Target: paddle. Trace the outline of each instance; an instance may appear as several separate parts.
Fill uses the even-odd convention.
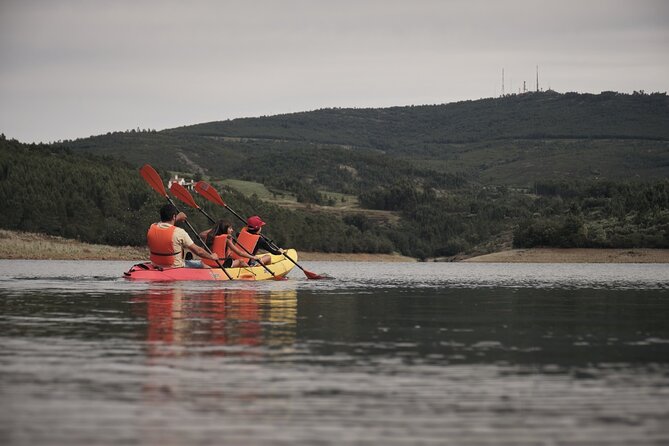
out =
[[[196,203],[189,191],[184,187],[178,183],[174,183],[170,186],[170,190],[173,195],[185,203],[189,206],[194,208],[198,210],[212,223],[217,223],[214,219]],[[288,280],[284,277],[279,277],[274,274],[268,267],[261,262],[259,262],[262,267],[276,280]],[[245,252],[250,255],[253,255],[247,249],[240,245],[238,246]],[[233,236],[233,241],[237,242],[234,237]]]
[[[154,190],[167,199],[169,203],[176,207],[176,205],[166,192],[162,180],[157,172],[149,164],[145,164],[140,170],[140,174],[143,178]],[[211,250],[207,246],[202,240],[199,234],[186,219],[186,224],[199,240],[207,251],[212,254]],[[229,280],[234,280],[217,259],[216,263],[225,274]]]
[[[196,192],[197,192],[208,200],[225,208],[229,211],[245,224],[246,224],[246,220],[226,204],[215,189],[207,183],[203,181],[198,181],[195,185]],[[331,277],[317,274],[306,270],[288,255],[285,252],[283,255],[294,264],[303,271],[307,278],[316,280],[319,279],[327,279]],[[268,239],[262,234],[259,235],[276,249],[278,249],[278,247],[275,243]]]

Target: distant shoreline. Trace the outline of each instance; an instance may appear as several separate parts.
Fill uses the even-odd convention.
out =
[[[573,248],[569,249],[553,248],[532,248],[530,249],[516,249],[469,257],[465,256],[457,256],[449,258],[431,259],[427,262],[455,262],[478,263],[669,263],[669,249],[649,249],[641,248],[619,249],[595,249]],[[383,254],[300,253],[300,259],[318,261],[347,261],[412,262],[418,262],[414,258],[397,255]]]
[[[55,260],[116,260],[143,261],[148,259],[148,251],[146,247],[119,247],[89,244],[59,237],[30,233],[4,230],[0,230],[0,259]],[[443,259],[434,259],[429,261],[441,261],[483,263],[669,263],[669,249],[580,249],[534,248],[509,250],[472,257],[459,257]],[[396,254],[332,253],[298,252],[300,261],[345,261],[368,262],[417,262],[417,259]]]
[[[481,263],[669,263],[669,249],[649,249],[641,248],[619,249],[596,249],[574,248],[569,249],[555,248],[533,248],[531,249],[517,249],[499,252],[463,259],[462,262]]]
[[[83,243],[79,241],[41,234],[4,230],[0,229],[0,259],[56,260],[135,260],[148,259],[148,249],[128,246],[120,247]]]

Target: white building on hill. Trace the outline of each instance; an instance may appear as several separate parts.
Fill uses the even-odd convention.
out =
[[[173,185],[171,184],[177,183],[184,187],[188,189],[193,190],[194,186],[194,182],[192,179],[188,180],[175,174],[174,177],[169,180],[168,184],[168,188],[169,188]]]

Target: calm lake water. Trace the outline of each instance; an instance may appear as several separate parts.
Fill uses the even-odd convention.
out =
[[[119,277],[133,262],[0,261],[0,445],[81,444],[177,445],[352,444],[498,444],[521,445],[589,444],[669,444],[669,269],[668,265],[371,263],[303,262],[306,269],[335,276],[334,280],[310,281],[296,268],[284,282],[182,283],[158,284],[129,282]]]

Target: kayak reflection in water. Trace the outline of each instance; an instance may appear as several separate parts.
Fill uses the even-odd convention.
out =
[[[257,347],[265,345],[292,345],[295,337],[297,303],[296,290],[277,291],[259,294],[254,288],[235,290],[215,289],[199,294],[186,296],[181,288],[171,287],[150,290],[147,295],[135,298],[136,303],[146,303],[146,308],[148,353],[148,357],[178,356],[203,353],[202,347],[223,346],[236,346]],[[207,355],[259,355],[261,350],[253,349],[222,349],[205,349]]]

